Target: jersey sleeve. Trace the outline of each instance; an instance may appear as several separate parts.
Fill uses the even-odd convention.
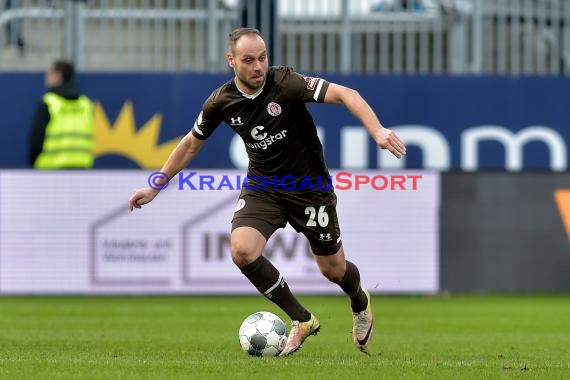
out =
[[[285,75],[285,85],[290,88],[291,92],[297,100],[304,102],[316,102],[323,103],[327,89],[328,91],[329,82],[321,78],[317,77],[306,76],[289,69],[287,75]]]
[[[201,140],[207,139],[214,131],[222,121],[220,117],[220,113],[217,109],[215,100],[214,95],[211,95],[205,102],[201,111],[196,120],[192,129],[192,132],[195,137]]]

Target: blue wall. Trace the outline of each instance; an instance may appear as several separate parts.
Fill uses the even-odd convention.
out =
[[[445,137],[451,149],[451,168],[460,168],[461,146],[461,134],[468,128],[483,125],[498,125],[515,132],[529,126],[538,125],[550,128],[560,134],[566,148],[570,142],[570,101],[568,95],[570,78],[439,77],[331,76],[324,77],[334,82],[358,89],[378,113],[385,126],[417,124],[428,126],[441,132]],[[141,126],[157,112],[163,115],[160,143],[183,135],[191,128],[204,100],[212,90],[228,79],[231,75],[159,74],[82,74],[78,79],[80,86],[94,99],[101,103],[112,124],[126,100],[133,101],[137,126]],[[0,167],[27,167],[27,137],[34,109],[43,92],[43,74],[0,74],[0,106],[1,112]],[[343,126],[359,125],[358,121],[343,107],[328,105],[311,105],[316,123],[325,128],[326,138],[325,143],[327,159],[330,167],[340,167],[340,131]],[[229,143],[234,133],[224,124],[217,131],[191,166],[198,167],[234,167],[228,152]],[[549,167],[549,150],[543,142],[530,142],[524,146],[524,169],[544,169]],[[496,142],[480,143],[480,169],[503,169],[505,163],[503,146]],[[125,157],[99,157],[96,167],[137,167]],[[410,146],[406,167],[421,168],[424,162],[420,149]],[[376,154],[371,138],[368,168],[376,167]]]

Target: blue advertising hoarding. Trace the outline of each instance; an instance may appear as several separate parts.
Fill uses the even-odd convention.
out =
[[[310,106],[324,146],[330,168],[420,168],[446,170],[566,170],[568,166],[568,147],[570,143],[570,117],[567,90],[570,86],[570,78],[554,77],[407,77],[322,75],[325,79],[357,89],[376,111],[385,126],[396,129],[409,146],[407,159],[398,161],[385,152],[380,154],[358,120],[342,106],[314,104]],[[97,102],[96,168],[158,168],[181,136],[188,132],[200,111],[203,102],[212,90],[232,77],[228,75],[196,74],[81,74],[78,79],[81,88]],[[34,109],[44,91],[42,74],[0,73],[0,105],[1,109],[0,168],[29,168],[27,160],[27,140]],[[246,160],[241,142],[228,126],[221,125],[191,165],[197,168],[227,168],[244,167]]]

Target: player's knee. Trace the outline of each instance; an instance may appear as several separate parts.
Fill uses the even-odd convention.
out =
[[[255,260],[256,256],[252,249],[245,243],[241,241],[237,240],[231,242],[231,254],[233,262],[239,267],[242,267],[250,263]]]
[[[329,281],[336,283],[340,282],[343,278],[344,272],[343,268],[339,265],[331,265],[329,266],[321,266],[320,268],[321,272],[325,278],[326,277]]]

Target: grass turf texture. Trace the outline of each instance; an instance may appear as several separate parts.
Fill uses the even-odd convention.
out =
[[[369,357],[358,352],[352,342],[348,298],[331,296],[299,297],[320,318],[322,329],[318,336],[309,338],[300,351],[287,358],[257,358],[246,355],[239,346],[237,332],[244,317],[257,310],[270,310],[286,320],[284,314],[261,296],[253,297],[0,297],[0,379],[7,379],[364,379],[511,379],[570,379],[570,295],[534,295],[530,296],[489,296],[373,297],[373,308],[376,314],[376,331]]]

